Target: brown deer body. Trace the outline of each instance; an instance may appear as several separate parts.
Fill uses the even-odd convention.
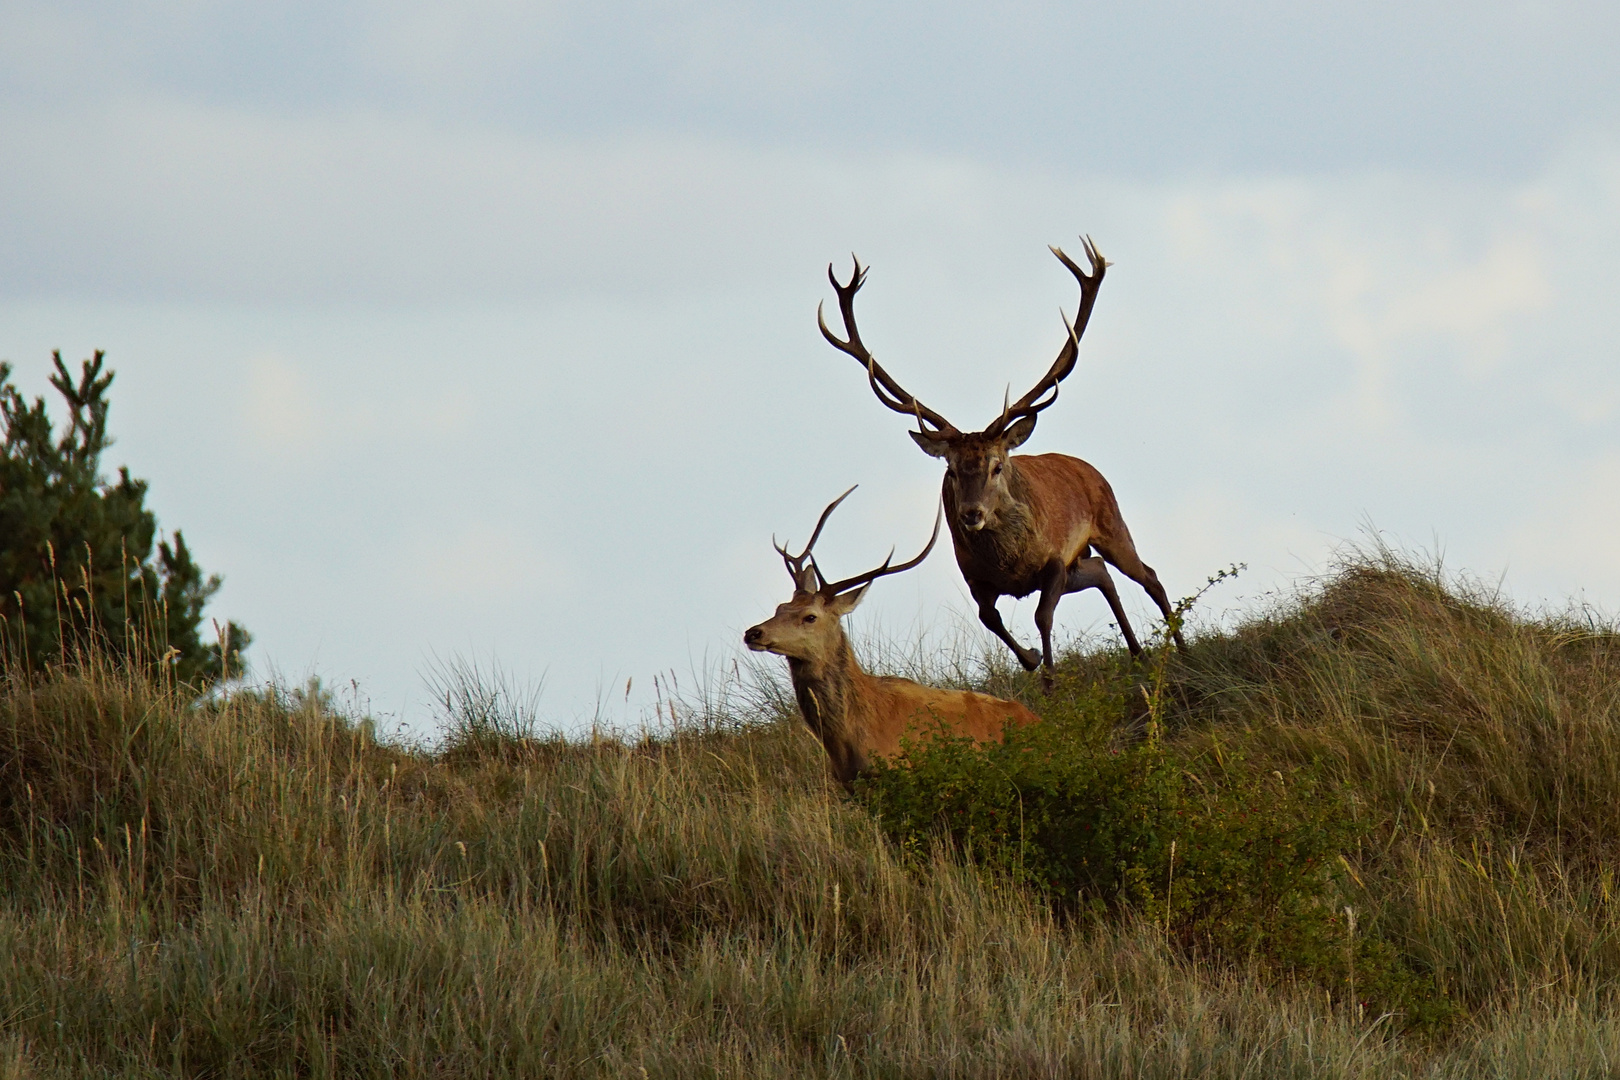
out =
[[[1094,467],[1079,459],[1062,454],[1012,455],[1032,434],[1038,414],[1057,399],[1059,383],[1075,368],[1079,344],[1108,264],[1088,238],[1083,241],[1092,272],[1088,276],[1058,248],[1051,249],[1081,284],[1081,304],[1058,358],[1040,382],[980,432],[962,432],[902,388],[867,351],[856,327],[852,303],[866,276],[857,259],[849,283],[840,283],[829,266],[829,277],[837,293],[847,339],[836,338],[818,312],[821,331],[828,341],[863,364],[880,403],[917,420],[918,429],[910,435],[927,454],[946,459],[943,498],[957,560],[984,625],[1010,647],[1027,671],[1045,665],[1044,679],[1050,684],[1052,665],[1051,628],[1058,599],[1068,593],[1096,587],[1103,593],[1133,655],[1141,652],[1104,561],[1140,584],[1170,621],[1173,608],[1155,572],[1140,559],[1109,483]],[[1000,595],[1024,596],[1041,593],[1034,618],[1043,640],[1040,652],[1019,645],[1006,628],[996,607]],[[1177,645],[1184,645],[1179,629],[1174,630]]]
[[[923,738],[935,730],[984,742],[1001,740],[1008,726],[1023,726],[1039,719],[1022,704],[972,692],[928,687],[903,678],[870,675],[860,667],[839,619],[856,607],[875,578],[914,567],[931,550],[939,530],[936,518],[934,537],[918,557],[895,568],[886,563],[868,574],[827,585],[808,556],[823,523],[848,492],[826,508],[806,550],[795,558],[779,547],[794,582],[794,594],[770,619],[745,631],[744,642],[751,650],[774,652],[787,660],[797,702],[805,722],[827,751],[833,776],[846,787],[878,756],[889,758],[899,755],[903,737]]]

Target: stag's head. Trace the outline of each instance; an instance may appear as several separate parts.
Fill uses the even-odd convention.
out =
[[[1034,417],[1025,417],[1007,431],[999,434],[989,431],[953,435],[914,431],[910,435],[926,453],[944,460],[946,464],[945,484],[949,504],[954,507],[955,522],[962,530],[973,532],[998,526],[1003,509],[1013,497],[1009,487],[1008,458],[1012,450],[1022,444],[1033,433]]]
[[[794,584],[793,597],[777,607],[773,617],[746,630],[743,640],[750,650],[771,652],[788,658],[815,663],[830,662],[840,653],[844,637],[839,619],[859,605],[871,583],[882,576],[898,573],[919,564],[930,552],[938,536],[940,518],[937,514],[933,536],[918,557],[897,566],[892,565],[892,553],[877,569],[830,584],[824,580],[810,553],[832,511],[854,490],[853,486],[824,510],[805,549],[797,556],[790,555],[786,548],[777,546]]]
[[[954,525],[969,532],[997,526],[1000,512],[1010,498],[1008,460],[1012,451],[1024,443],[1033,432],[1039,413],[1056,401],[1060,382],[1076,367],[1080,339],[1088,322],[1108,262],[1088,237],[1081,239],[1092,271],[1088,275],[1058,247],[1050,249],[1078,280],[1082,296],[1074,323],[1063,317],[1067,337],[1057,358],[1045,376],[1015,403],[1005,400],[1000,416],[980,432],[963,432],[902,388],[877,362],[861,341],[853,310],[854,297],[865,281],[866,269],[856,260],[849,282],[840,282],[829,265],[829,278],[837,294],[847,338],[841,340],[830,331],[819,308],[818,319],[823,336],[837,348],[858,360],[866,369],[873,392],[886,407],[915,419],[919,429],[909,434],[927,454],[946,460],[946,486],[956,511]]]
[[[863,590],[857,590],[846,597],[827,598],[816,592],[796,591],[789,601],[777,607],[773,617],[745,631],[744,640],[750,650],[769,652],[788,658],[818,664],[831,661],[839,654],[843,633],[838,619],[853,610],[862,598]]]

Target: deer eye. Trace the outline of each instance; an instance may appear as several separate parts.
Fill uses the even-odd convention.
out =
[[[803,623],[808,624],[816,622],[817,618],[816,614],[806,614],[803,619]]]
[[[954,480],[957,476],[957,471],[953,468],[947,468],[946,473],[947,478]]]
[[[1003,470],[1003,465],[998,462],[993,466],[992,473],[993,476],[997,476],[1001,474]]]

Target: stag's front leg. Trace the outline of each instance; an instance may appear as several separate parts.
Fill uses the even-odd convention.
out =
[[[1025,670],[1034,670],[1041,663],[1041,654],[1032,649],[1027,649],[1019,645],[1004,625],[996,605],[1000,595],[990,585],[968,581],[970,593],[979,606],[979,616],[983,624],[1012,650]]]
[[[1066,591],[1068,571],[1061,563],[1055,561],[1044,571],[1040,598],[1035,613],[1035,621],[1041,636],[1043,669],[1042,676],[1043,687],[1048,690],[1052,689],[1054,664],[1051,640],[1051,635],[1057,602]]]

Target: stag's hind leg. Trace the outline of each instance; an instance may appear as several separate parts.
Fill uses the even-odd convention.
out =
[[[1078,559],[1069,567],[1065,584],[1065,593],[1075,593],[1090,588],[1098,588],[1106,599],[1132,655],[1139,655],[1142,650],[1123,608],[1116,589],[1103,558],[1098,556]]]
[[[1160,609],[1166,620],[1173,628],[1173,637],[1178,648],[1185,649],[1185,643],[1180,629],[1173,622],[1174,612],[1167,595],[1154,570],[1140,559],[1131,541],[1127,538],[1122,542],[1113,543],[1106,548],[1100,543],[1094,543],[1105,559],[1126,576],[1135,581],[1144,589]]]

